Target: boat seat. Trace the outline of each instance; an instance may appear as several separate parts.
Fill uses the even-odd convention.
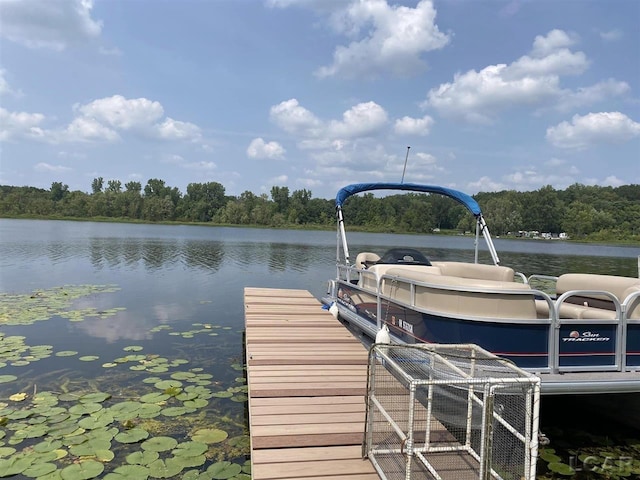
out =
[[[435,261],[431,264],[440,268],[442,274],[445,275],[464,278],[490,280],[508,282],[514,282],[514,271],[512,268],[503,266],[462,262],[448,262]]]
[[[393,275],[409,275],[409,271],[417,277],[413,279],[419,279],[422,275],[427,274],[440,275],[440,270],[438,267],[422,265],[405,265],[399,266],[395,264],[376,264],[371,266],[367,269],[367,273],[361,273],[358,285],[366,289],[376,290],[377,286],[377,282],[382,275],[389,274],[390,269],[394,271]]]
[[[640,278],[593,274],[564,274],[559,277],[556,284],[556,294],[559,296],[567,292],[578,290],[603,291],[610,292],[622,303],[631,295],[640,291]],[[568,298],[560,307],[559,318],[576,319],[616,319],[615,305],[608,296],[595,294],[585,295],[577,294]],[[628,307],[627,318],[634,319],[640,319],[640,298],[636,298]],[[547,302],[537,300],[536,305],[538,313],[545,316],[549,314]]]
[[[530,295],[526,294],[508,293],[504,291],[530,291],[530,285],[522,283],[457,277],[453,276],[420,272],[416,270],[407,270],[407,267],[395,267],[387,270],[386,274],[429,284],[429,285],[415,285],[415,305],[429,311],[472,318],[521,319],[538,319],[533,291]],[[392,295],[403,303],[411,304],[411,284],[398,279],[394,282],[384,280],[382,287],[383,294]]]
[[[360,252],[356,257],[355,264],[354,264],[357,269],[366,269],[382,258],[375,253],[369,252]]]

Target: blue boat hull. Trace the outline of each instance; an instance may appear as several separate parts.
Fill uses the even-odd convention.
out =
[[[417,311],[392,301],[382,300],[381,322],[387,324],[392,335],[404,343],[469,343],[476,344],[495,354],[512,361],[519,367],[542,372],[550,366],[550,323],[519,321],[492,321],[488,319],[464,319]],[[616,366],[616,325],[589,321],[581,324],[561,324],[558,338],[559,368]],[[377,328],[377,297],[356,287],[343,283],[337,298],[339,305],[370,324],[372,328]],[[640,328],[630,331],[627,342],[629,352],[640,351]],[[627,357],[627,365],[637,365],[640,360],[640,355],[632,354]]]

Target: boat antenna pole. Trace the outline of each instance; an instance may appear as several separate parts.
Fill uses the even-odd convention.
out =
[[[399,183],[403,183],[406,170],[407,162],[410,148],[412,147],[408,146],[407,145],[407,150],[404,165],[401,182]]]

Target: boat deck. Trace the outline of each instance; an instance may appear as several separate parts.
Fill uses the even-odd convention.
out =
[[[313,479],[339,480],[375,480],[379,478],[370,461],[362,458],[361,447],[364,431],[367,360],[368,353],[365,347],[307,291],[252,288],[244,290],[247,371],[249,390],[249,416],[251,443],[252,479],[257,480]]]

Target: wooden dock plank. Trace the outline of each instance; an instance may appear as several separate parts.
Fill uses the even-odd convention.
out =
[[[351,404],[337,404],[297,405],[293,404],[279,405],[269,405],[263,406],[253,405],[252,412],[255,417],[266,415],[285,415],[305,413],[316,413],[320,414],[327,413],[344,413],[348,412],[357,413],[365,413],[365,408],[364,404],[355,403]],[[266,399],[271,397],[262,397]]]
[[[253,425],[262,425],[260,426],[275,425],[306,424],[335,423],[346,422],[344,423],[364,422],[365,417],[364,412],[352,412],[340,413],[334,412],[316,413],[318,412],[310,413],[296,414],[292,413],[283,417],[280,415],[258,415],[254,418]]]
[[[365,400],[368,351],[353,336],[306,291],[294,290],[245,288],[245,313],[247,369],[249,389],[249,407],[252,456],[252,478],[260,480],[324,479],[329,480],[373,480],[378,478],[370,462],[361,459],[361,447],[364,431]]]
[[[333,397],[310,397],[288,398],[277,399],[269,398],[256,398],[252,400],[252,405],[261,406],[286,405],[325,405],[338,404],[342,405],[347,404],[362,404],[364,407],[364,400],[362,396],[337,396]]]
[[[245,289],[245,299],[255,297],[273,297],[275,296],[283,298],[304,297],[316,299],[308,290],[298,289],[283,289],[271,288],[249,287]]]
[[[331,375],[306,375],[302,372],[300,372],[295,375],[289,374],[267,376],[264,372],[262,375],[256,375],[252,381],[252,385],[265,385],[291,383],[309,383],[318,381],[317,377],[321,377],[322,381],[331,383],[336,382],[352,382],[363,383],[364,381],[361,375],[346,375],[348,374],[339,375],[332,371]]]
[[[301,448],[279,449],[270,449],[256,450],[253,459],[259,463],[285,463],[290,462],[294,459],[299,462],[323,460],[329,458],[337,460],[354,459],[361,459],[361,446],[339,446],[337,447],[313,447]]]
[[[337,459],[333,460],[327,460],[300,462],[291,462],[272,464],[267,464],[261,469],[260,476],[252,475],[254,480],[276,479],[289,478],[321,478],[333,474],[340,473],[341,478],[350,478],[349,475],[357,474],[362,475],[375,473],[370,462],[361,460],[357,461],[353,461],[353,459]],[[376,473],[375,478],[379,478]]]
[[[327,367],[322,365],[288,366],[284,365],[280,366],[261,366],[257,365],[252,368],[252,373],[255,378],[274,376],[297,376],[301,374],[309,376],[323,376],[327,374]],[[367,365],[335,365],[331,367],[331,375],[367,375]]]

